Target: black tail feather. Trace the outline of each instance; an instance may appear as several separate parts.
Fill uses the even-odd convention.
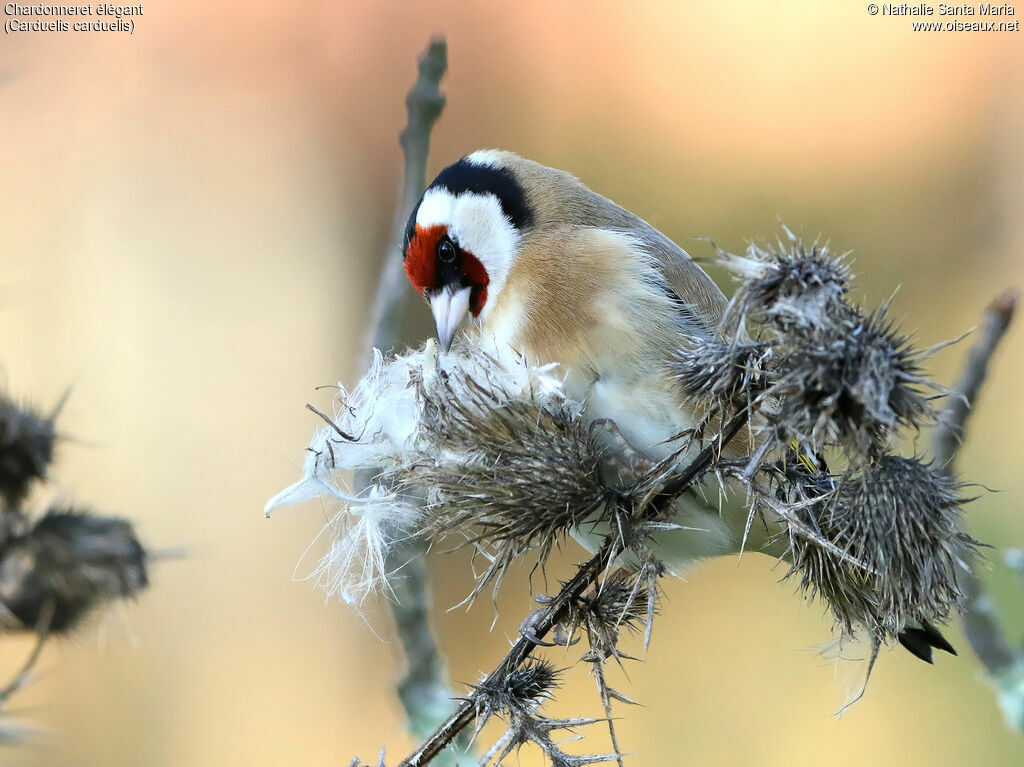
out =
[[[922,621],[921,626],[904,628],[898,637],[900,644],[916,657],[930,664],[933,663],[933,648],[946,652],[953,655],[957,655],[956,650],[934,626],[926,621]]]

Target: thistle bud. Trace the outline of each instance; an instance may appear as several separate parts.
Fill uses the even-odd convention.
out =
[[[550,698],[553,691],[559,684],[560,671],[553,666],[549,661],[541,659],[530,659],[520,667],[495,681],[485,680],[472,688],[477,692],[476,702],[481,720],[497,715],[509,718],[532,711],[546,699]]]

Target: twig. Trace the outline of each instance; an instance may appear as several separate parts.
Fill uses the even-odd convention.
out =
[[[963,620],[964,631],[971,648],[1000,690],[1000,703],[1011,725],[1024,730],[1024,652],[1017,652],[1007,641],[992,600],[986,593],[979,578],[971,571],[963,580],[966,599]],[[952,474],[959,449],[963,442],[968,419],[976,404],[981,387],[987,376],[989,362],[1012,320],[1018,299],[1018,294],[1010,289],[994,300],[987,309],[980,339],[969,351],[961,377],[953,389],[950,407],[942,414],[933,436],[933,446],[936,462]]]
[[[56,601],[51,598],[45,602],[39,615],[35,629],[36,641],[32,650],[19,671],[5,687],[0,690],[0,707],[4,704],[10,696],[23,687],[40,656],[44,645],[49,637],[51,624],[56,607]]]
[[[1012,320],[1018,299],[1016,290],[1007,290],[993,301],[987,309],[980,339],[969,351],[961,377],[953,388],[949,407],[941,416],[933,437],[933,448],[936,461],[952,473],[955,459],[962,443],[967,421],[973,409],[981,387],[987,376],[989,362]]]
[[[426,170],[431,130],[445,107],[446,98],[439,89],[440,82],[447,69],[447,44],[443,37],[431,39],[426,51],[419,60],[419,75],[406,97],[408,121],[400,136],[404,159],[404,178],[393,226],[393,234],[386,250],[368,334],[367,347],[387,352],[394,347],[400,336],[403,304],[410,291],[398,249],[403,240],[407,219],[426,187]]]
[[[406,99],[408,121],[400,136],[404,159],[404,178],[394,221],[392,238],[384,252],[380,279],[368,333],[366,360],[370,359],[374,348],[387,352],[399,343],[404,308],[409,291],[398,247],[403,240],[406,221],[426,185],[426,170],[431,130],[445,106],[445,97],[438,88],[447,67],[447,44],[443,38],[433,38],[419,61],[419,74]],[[416,538],[407,538],[389,549],[386,558],[386,572],[402,574],[391,583],[394,597],[390,605],[406,660],[406,671],[398,686],[398,692],[409,719],[409,729],[417,738],[426,735],[452,710],[455,693],[447,685],[445,669],[429,623],[430,594],[428,584],[429,574],[424,560],[425,544]],[[375,472],[358,472],[354,480],[357,493],[367,487]]]
[[[985,592],[979,578],[973,573],[966,578],[964,587],[967,598],[963,618],[964,631],[973,651],[990,675],[997,678],[1011,671],[1020,660],[1005,638],[993,601]]]
[[[575,574],[551,601],[531,619],[530,637],[521,635],[501,662],[477,688],[482,689],[493,688],[525,662],[550,630],[556,625],[570,606],[579,599],[586,589],[597,582],[619,552],[618,537],[614,533],[609,535],[591,559],[579,566]],[[432,761],[462,732],[466,730],[477,716],[479,692],[469,693],[459,708],[411,754],[399,763],[399,767],[422,767]],[[722,449],[741,429],[747,418],[745,411],[734,417],[723,432],[721,438],[704,448],[692,462],[666,485],[666,489],[656,495],[644,512],[648,514],[662,511],[666,505],[709,468]]]
[[[534,619],[532,623],[534,639],[541,639],[555,626],[564,610],[582,595],[589,586],[596,581],[607,564],[614,545],[612,539],[608,539],[591,559],[579,567],[573,577]],[[429,763],[464,730],[476,719],[476,693],[471,693],[457,710],[411,755],[399,763],[399,767],[420,767]],[[533,639],[521,635],[500,664],[478,687],[485,688],[492,687],[522,665],[538,645]]]

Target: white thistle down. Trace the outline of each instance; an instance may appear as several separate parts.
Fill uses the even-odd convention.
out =
[[[274,509],[319,497],[328,505],[332,518],[328,526],[333,536],[331,548],[313,573],[318,583],[327,593],[357,605],[373,593],[387,588],[388,572],[385,559],[390,546],[416,525],[420,515],[419,501],[395,490],[394,477],[407,474],[424,455],[437,455],[440,446],[424,426],[427,416],[421,391],[430,392],[443,386],[456,397],[462,387],[485,385],[492,402],[528,401],[543,407],[565,407],[561,381],[553,376],[553,364],[534,368],[517,356],[500,360],[482,350],[457,347],[446,355],[440,354],[433,338],[420,350],[387,358],[375,349],[371,368],[351,392],[339,385],[332,422],[319,425],[308,447],[301,479],[268,500],[264,511],[268,517]],[[351,472],[359,470],[374,471],[372,483],[356,496],[349,488]],[[471,461],[473,456],[446,454],[443,460],[458,463]],[[469,403],[477,401],[467,396],[463,401]]]

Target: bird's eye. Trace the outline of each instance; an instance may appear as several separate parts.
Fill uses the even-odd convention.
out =
[[[453,262],[456,258],[456,248],[452,241],[446,236],[437,243],[437,256],[442,262],[449,263]]]

